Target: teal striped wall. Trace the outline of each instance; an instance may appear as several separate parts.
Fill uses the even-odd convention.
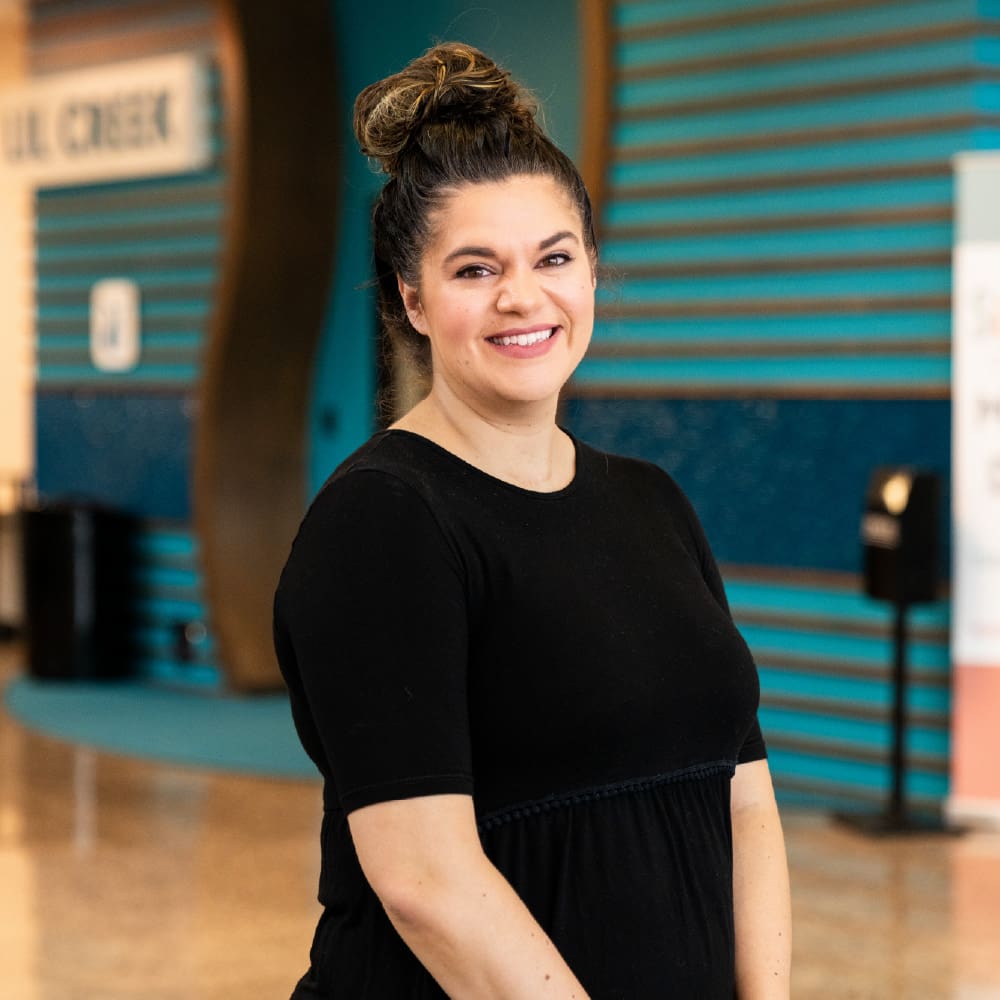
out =
[[[733,615],[758,664],[762,691],[760,718],[767,739],[776,788],[783,802],[866,808],[884,802],[891,787],[893,622],[890,607],[862,596],[858,581],[850,576],[786,571],[757,572],[745,567],[727,567],[724,574]],[[944,600],[911,611],[908,662],[908,796],[915,809],[934,810],[947,794],[950,710],[948,630],[950,609]]]
[[[66,71],[171,52],[198,53],[205,61],[211,104],[213,159],[209,169],[182,175],[39,190],[36,195],[36,299],[38,482],[44,494],[127,505],[142,521],[137,567],[139,669],[156,681],[214,687],[220,682],[187,497],[192,421],[196,419],[198,382],[216,286],[226,180],[220,80],[216,64],[217,10],[212,0],[95,0],[36,0],[29,4],[29,60],[32,74]],[[89,293],[94,282],[112,276],[135,280],[141,296],[142,346],[140,364],[130,372],[108,374],[95,369],[89,358]]]
[[[603,257],[612,274],[602,285],[594,346],[575,380],[575,393],[826,395],[947,395],[950,376],[950,268],[952,187],[950,157],[960,150],[1000,147],[1000,9],[995,2],[849,0],[668,2],[625,0],[612,5],[613,114],[603,227]]]
[[[38,380],[40,388],[148,389],[185,390],[196,385],[215,283],[221,213],[222,172],[217,168],[204,173],[176,178],[39,192],[37,202],[37,324]],[[142,349],[139,365],[130,372],[107,374],[96,369],[89,359],[89,292],[95,282],[109,276],[133,279],[139,286],[141,299]]]

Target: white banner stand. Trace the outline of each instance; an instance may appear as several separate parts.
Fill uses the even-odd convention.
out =
[[[953,555],[952,661],[954,670],[952,723],[951,790],[947,806],[948,819],[958,824],[1000,826],[1000,726],[996,725],[1000,715],[1000,152],[962,153],[955,158],[955,241],[953,265],[952,381],[953,443],[952,475]]]

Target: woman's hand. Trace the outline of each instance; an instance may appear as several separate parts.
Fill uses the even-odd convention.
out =
[[[790,896],[785,846],[767,761],[759,760],[737,766],[731,789],[731,805],[734,852],[734,897],[736,940],[737,994],[740,1000],[787,1000],[790,994],[791,928]]]
[[[506,1000],[587,1000],[587,994],[517,894],[485,856],[479,840],[471,797],[464,795],[437,795],[382,802],[349,813],[349,826],[362,869],[398,933],[448,995],[459,1000],[494,998]]]

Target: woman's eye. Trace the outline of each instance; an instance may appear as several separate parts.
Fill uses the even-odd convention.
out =
[[[568,253],[562,252],[557,252],[546,256],[541,263],[544,266],[560,266],[570,262],[572,258]]]
[[[490,273],[489,269],[484,265],[469,265],[459,270],[456,276],[460,278],[473,278],[484,277]]]

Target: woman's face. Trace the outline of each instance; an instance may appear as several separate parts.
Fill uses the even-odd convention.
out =
[[[593,263],[584,244],[580,214],[562,187],[549,176],[518,175],[496,183],[471,184],[458,189],[430,219],[434,235],[421,260],[419,288],[399,283],[411,325],[430,339],[434,390],[446,390],[480,412],[501,413],[524,404],[552,403],[584,355],[593,332],[595,279]]]

